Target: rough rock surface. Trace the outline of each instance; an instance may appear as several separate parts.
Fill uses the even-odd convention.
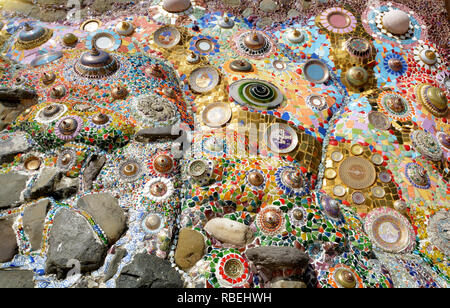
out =
[[[54,186],[60,175],[60,171],[56,168],[51,167],[47,167],[42,170],[32,186],[30,190],[29,199],[34,199],[42,196],[46,196],[50,194],[53,190]]]
[[[23,219],[24,232],[28,235],[31,245],[33,251],[39,250],[41,248],[42,238],[42,231],[43,233],[45,219],[50,203],[48,199],[43,199],[27,207],[24,212]]]
[[[207,223],[204,228],[207,232],[222,242],[232,244],[238,246],[244,246],[253,238],[253,234],[249,227],[244,224],[225,218],[214,218]]]
[[[178,244],[175,253],[175,262],[180,268],[184,270],[189,268],[193,266],[199,260],[203,257],[205,248],[205,242],[204,238],[202,234],[194,230],[184,228],[179,232]]]
[[[91,215],[96,223],[102,228],[106,235],[110,244],[115,243],[120,237],[126,229],[126,217],[123,210],[119,205],[118,200],[108,193],[103,193],[99,194],[95,194],[87,195],[79,199],[77,204],[78,208],[83,209]]]
[[[34,288],[33,275],[33,271],[23,270],[0,270],[0,288]]]
[[[18,247],[15,233],[12,227],[14,221],[10,220],[0,220],[0,263],[7,262],[11,260],[18,252]]]
[[[119,288],[179,288],[183,287],[183,283],[179,274],[171,265],[168,261],[146,253],[142,253],[134,256],[133,261],[123,268],[119,276],[116,281],[116,286]]]
[[[55,182],[51,195],[57,199],[65,199],[78,192],[79,186],[79,179],[77,178],[73,178],[67,177],[63,175],[59,180]]]
[[[275,269],[279,268],[288,267],[307,270],[306,269],[309,259],[307,254],[298,249],[294,247],[263,246],[251,248],[246,250],[246,254],[249,260],[251,260],[254,264],[259,265],[271,269]]]
[[[10,173],[0,175],[0,209],[8,208],[17,205],[21,198],[21,192],[26,188],[26,184],[28,177],[24,175],[13,172],[8,172]]]
[[[20,153],[25,153],[30,149],[31,145],[27,141],[25,133],[21,132],[11,133],[11,138],[4,141],[0,139],[0,164],[12,162],[15,156]],[[0,131],[2,128],[0,124]],[[1,110],[1,105],[0,108]]]
[[[53,226],[50,232],[49,241],[49,247],[46,265],[46,274],[56,273],[59,278],[63,278],[67,272],[73,267],[68,264],[70,260],[78,260],[80,263],[80,268],[81,272],[93,271],[97,269],[102,265],[107,249],[100,241],[85,218],[78,214],[67,209],[60,209],[55,216]]]
[[[265,12],[273,12],[277,10],[278,9],[278,5],[275,1],[269,0],[264,0],[260,2],[260,9]]]
[[[115,250],[115,251],[113,259],[112,259],[107,271],[104,277],[104,281],[107,281],[113,277],[116,273],[118,269],[118,267],[121,261],[127,254],[127,250],[122,248],[119,248]]]
[[[106,161],[106,157],[105,156],[101,156],[99,157],[95,157],[91,160],[86,168],[83,173],[83,183],[86,190],[88,190],[92,188],[92,186],[93,182],[98,175]]]

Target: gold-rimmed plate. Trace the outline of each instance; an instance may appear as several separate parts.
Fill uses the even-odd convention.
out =
[[[232,114],[231,108],[230,108],[229,104],[222,102],[214,102],[206,106],[202,113],[202,119],[204,124],[208,126],[213,128],[217,128],[222,126],[228,123],[231,118]]]
[[[179,43],[181,39],[181,35],[179,30],[175,27],[171,26],[163,26],[154,32],[154,42],[159,46],[165,48],[171,48],[175,46]]]

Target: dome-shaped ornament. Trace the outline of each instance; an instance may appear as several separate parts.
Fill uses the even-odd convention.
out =
[[[247,34],[247,35],[244,39],[244,43],[246,47],[252,50],[259,50],[263,48],[265,46],[266,42],[265,38],[261,33],[255,32],[251,32]]]
[[[119,62],[115,58],[105,51],[96,49],[94,46],[91,51],[86,52],[82,54],[75,64],[74,68],[75,72],[81,76],[86,78],[99,79],[109,76],[115,73],[119,68]]]
[[[43,109],[42,113],[44,117],[49,118],[60,112],[62,108],[61,106],[56,104],[53,104],[48,106]]]
[[[346,74],[346,78],[349,83],[353,86],[358,87],[364,85],[368,80],[368,74],[367,72],[364,68],[356,66],[349,69]]]
[[[339,286],[343,287],[344,288],[355,288],[355,287],[357,283],[356,279],[354,275],[350,270],[346,269],[339,269],[335,272],[334,276],[335,280]]]
[[[163,91],[164,95],[168,97],[169,98],[176,98],[176,94],[173,88],[164,88]]]
[[[279,233],[284,225],[285,221],[283,213],[278,208],[273,206],[269,206],[261,210],[257,217],[257,225],[265,235],[275,235]]]
[[[448,110],[448,100],[446,94],[440,89],[431,85],[427,84],[420,84],[415,87],[415,93],[416,97],[421,104],[433,115],[437,117],[446,117]]]
[[[180,13],[185,11],[192,7],[190,0],[163,0],[163,2],[162,6],[164,10],[170,13]]]
[[[436,136],[437,138],[437,139],[441,145],[443,147],[448,150],[450,150],[450,135],[443,132],[438,132]]]
[[[165,154],[161,154],[156,157],[153,162],[153,166],[156,171],[160,173],[166,174],[172,171],[174,166],[174,164],[173,159],[169,156]]]
[[[303,42],[305,40],[305,36],[303,32],[298,30],[299,29],[291,29],[288,34],[287,37],[288,41],[295,44]]]
[[[425,64],[429,65],[433,65],[437,62],[437,58],[436,54],[433,50],[425,49],[420,52],[420,58]]]
[[[200,56],[197,54],[193,52],[192,52],[186,57],[186,61],[191,64],[196,64],[200,62]]]
[[[108,123],[109,119],[109,118],[106,114],[102,113],[98,113],[92,117],[92,121],[94,124],[101,125]]]
[[[443,152],[438,140],[431,134],[422,130],[414,130],[411,135],[411,139],[414,149],[428,159],[434,161],[440,161],[442,157]]]
[[[74,133],[77,129],[78,127],[78,123],[75,119],[71,118],[67,118],[65,119],[64,119],[60,122],[58,127],[60,132],[64,135],[70,135]]]
[[[115,32],[123,36],[128,36],[132,34],[134,30],[134,28],[132,24],[130,22],[126,21],[120,21],[115,27]]]
[[[154,182],[150,187],[150,193],[155,197],[161,197],[165,195],[167,193],[168,189],[164,182]]]
[[[53,83],[56,79],[56,74],[52,72],[44,72],[41,79],[44,85],[49,85]]]
[[[400,97],[396,96],[391,96],[386,99],[386,106],[390,108],[393,111],[397,113],[402,113],[404,112],[406,108],[405,105]]]
[[[160,65],[158,64],[154,64],[148,69],[148,73],[154,77],[157,78],[162,78],[164,75],[164,73]]]
[[[229,29],[233,28],[235,23],[234,20],[230,19],[227,15],[226,12],[220,21],[219,20],[219,25],[220,27],[225,29]]]
[[[415,163],[408,163],[406,166],[405,171],[405,175],[406,177],[412,185],[418,188],[422,189],[426,189],[430,188],[431,184],[426,170],[421,166]]]
[[[407,206],[406,202],[402,200],[396,200],[393,205],[395,210],[399,211],[401,213],[405,212],[408,207]]]
[[[159,228],[161,224],[161,219],[158,215],[154,214],[149,214],[145,219],[145,225],[148,229],[153,231],[159,229]]]
[[[53,87],[50,92],[50,97],[54,99],[59,99],[63,98],[66,94],[66,88],[64,86],[60,85]]]
[[[250,184],[256,187],[257,187],[261,186],[264,182],[264,175],[260,172],[256,171],[252,171],[247,175],[247,179]]]
[[[51,39],[53,35],[53,30],[45,28],[41,26],[32,26],[28,23],[25,23],[24,28],[19,34],[19,36],[15,44],[15,48],[19,50],[28,50],[36,48],[42,45]]]
[[[290,170],[288,170],[283,173],[282,178],[286,185],[292,188],[297,189],[302,187],[303,183],[302,177],[300,171]]]
[[[64,153],[59,159],[61,165],[65,166],[69,165],[72,160],[72,155],[71,157],[70,153]]]
[[[372,50],[372,46],[370,42],[366,39],[361,37],[354,37],[349,39],[346,43],[346,48],[349,53],[354,56],[360,58],[366,58],[371,54]]]
[[[62,39],[63,45],[67,47],[74,47],[78,42],[78,38],[75,34],[71,33],[68,33],[64,35]]]
[[[244,60],[235,60],[230,63],[230,69],[237,72],[250,72],[253,70],[253,66],[248,61]]]
[[[119,100],[126,98],[128,94],[128,89],[123,86],[115,86],[111,91],[111,95],[114,99]]]
[[[389,59],[388,64],[389,68],[393,70],[394,72],[398,72],[402,70],[403,66],[403,64],[401,60],[397,58],[394,57],[394,58]]]
[[[402,35],[408,32],[408,31],[410,27],[410,18],[407,13],[404,12],[400,10],[392,10],[386,13],[385,13],[382,19],[383,26],[386,30],[395,35]]]

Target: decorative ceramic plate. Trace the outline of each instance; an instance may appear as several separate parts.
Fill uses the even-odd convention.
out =
[[[372,163],[366,159],[361,157],[348,157],[340,164],[338,172],[339,176],[343,183],[350,187],[354,189],[362,189],[366,188],[370,186],[375,182],[376,178],[376,171]]]
[[[394,253],[410,252],[414,248],[415,242],[415,236],[414,231],[411,225],[405,217],[395,210],[387,207],[381,207],[369,212],[365,221],[364,228],[369,237],[374,244],[383,250]]]
[[[99,20],[95,19],[91,19],[82,23],[82,24],[80,27],[81,30],[89,32],[93,32],[98,30],[102,24],[103,23]]]
[[[217,128],[222,126],[228,122],[231,118],[232,114],[229,104],[222,102],[214,102],[206,106],[202,113],[202,119],[204,124],[208,126],[213,128]]]
[[[119,35],[113,31],[107,30],[99,30],[94,32],[90,33],[86,39],[86,48],[90,50],[95,46],[98,49],[110,51],[114,51],[118,49],[121,45],[122,41]]]
[[[170,26],[165,26],[160,28],[154,32],[154,40],[157,45],[164,48],[170,48],[175,46],[179,43],[181,39],[181,35],[178,29],[174,27]]]
[[[314,59],[307,61],[304,65],[304,69],[303,69],[306,79],[311,82],[316,83],[324,83],[328,81],[329,77],[329,72],[328,68],[325,63],[319,60]]]
[[[189,84],[192,90],[198,93],[206,93],[214,89],[218,85],[220,78],[218,71],[214,67],[210,66],[205,66],[194,69],[191,73],[189,77]]]
[[[291,152],[294,150],[298,143],[298,137],[296,132],[293,128],[286,124],[280,123],[275,123],[268,127],[265,136],[265,141],[267,146],[274,152],[283,154]]]
[[[30,64],[31,66],[36,67],[48,64],[53,62],[59,59],[63,56],[63,53],[59,51],[55,51],[57,52],[50,52],[37,57],[35,59],[34,58]]]

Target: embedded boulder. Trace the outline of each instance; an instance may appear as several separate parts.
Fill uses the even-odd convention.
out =
[[[46,265],[46,274],[56,273],[59,279],[64,278],[67,273],[73,266],[74,261],[79,262],[81,272],[88,272],[98,269],[102,264],[107,251],[107,247],[101,243],[98,237],[94,232],[91,226],[85,218],[79,214],[64,208],[57,212],[55,216],[52,228],[50,232],[49,241],[49,246]]]
[[[19,289],[28,288],[34,288],[35,284],[33,280],[33,271],[25,270],[13,270],[7,269],[9,270],[0,270],[0,288],[21,288]]]
[[[21,200],[21,192],[26,188],[26,184],[28,179],[28,176],[13,172],[8,173],[0,175],[0,209],[8,208],[13,207],[18,205]]]
[[[119,205],[118,200],[109,193],[100,193],[98,194],[94,194],[86,195],[79,199],[77,205],[78,208],[86,211],[102,229],[105,233],[108,239],[109,244],[115,243],[122,235],[126,228],[126,217],[124,211]]]
[[[252,261],[255,265],[259,265],[270,269],[289,268],[293,268],[306,270],[309,260],[308,255],[302,251],[294,247],[276,246],[262,246],[251,248],[246,250],[246,255],[250,261]]]
[[[42,242],[42,237],[44,228],[44,224],[45,220],[49,207],[50,203],[48,199],[42,199],[34,204],[27,206],[24,212],[23,219],[23,225],[25,233],[28,235],[31,245],[32,251],[40,250]]]
[[[202,234],[194,230],[184,228],[180,230],[177,247],[175,253],[175,262],[180,268],[184,270],[189,268],[195,265],[204,255],[205,246],[205,242],[204,238]]]
[[[16,235],[12,227],[13,225],[13,221],[8,219],[9,220],[0,220],[0,263],[8,262],[11,261],[18,251],[18,247],[16,239]]]
[[[132,262],[124,267],[116,281],[116,287],[121,288],[183,288],[183,282],[180,275],[171,265],[169,261],[157,257],[146,253],[142,253],[134,256]]]
[[[232,220],[227,218],[213,218],[205,225],[204,230],[220,241],[226,243],[241,247],[246,245],[247,243],[251,241],[253,237],[253,233],[250,228],[246,225]]]

